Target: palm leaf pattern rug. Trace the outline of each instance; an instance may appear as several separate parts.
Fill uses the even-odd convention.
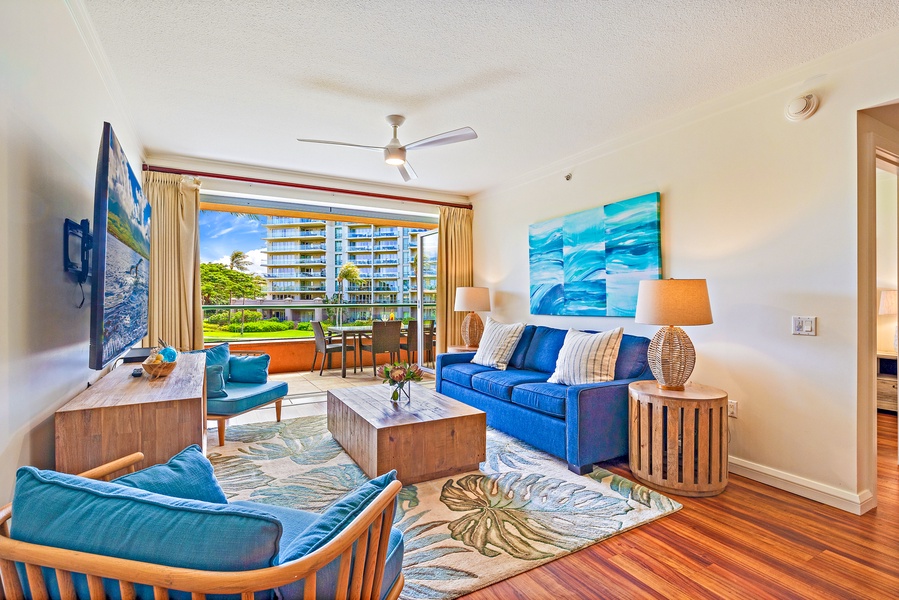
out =
[[[680,509],[682,505],[646,487],[598,468],[585,477],[569,472],[564,462],[501,432],[487,428],[487,458],[479,471],[404,487],[399,494],[395,526],[403,532],[405,549],[403,569],[406,581],[402,599],[451,599],[500,581]],[[217,477],[230,500],[248,500],[319,512],[369,479],[329,434],[325,415],[229,427],[226,445],[209,453]]]

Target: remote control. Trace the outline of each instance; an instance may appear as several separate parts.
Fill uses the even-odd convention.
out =
[[[132,377],[141,377],[143,374],[143,369],[139,367],[134,369],[133,368],[132,374],[131,372]]]

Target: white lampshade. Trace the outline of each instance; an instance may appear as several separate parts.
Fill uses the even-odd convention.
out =
[[[490,301],[489,289],[485,287],[457,287],[455,296],[454,311],[487,311],[491,310]]]
[[[883,290],[880,294],[880,300],[878,314],[881,315],[896,315],[899,310],[899,292],[896,290]]]
[[[643,280],[639,282],[638,295],[635,317],[635,323],[682,326],[707,325],[713,322],[711,312],[706,279],[659,279],[657,280]]]

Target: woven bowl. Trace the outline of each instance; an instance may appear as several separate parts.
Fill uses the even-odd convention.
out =
[[[154,362],[144,361],[142,364],[143,369],[150,375],[158,377],[163,377],[169,375],[175,368],[178,362]]]

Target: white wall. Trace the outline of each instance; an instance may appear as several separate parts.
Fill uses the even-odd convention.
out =
[[[0,396],[0,504],[10,498],[16,468],[23,464],[53,467],[53,411],[84,388],[98,374],[88,369],[89,301],[79,310],[80,292],[61,270],[63,218],[92,218],[94,180],[103,121],[110,121],[133,167],[140,168],[141,148],[102,80],[73,17],[64,2],[4,2],[0,22],[0,176]]]
[[[528,315],[528,224],[653,191],[661,191],[664,277],[708,278],[714,321],[712,326],[687,328],[699,354],[693,380],[725,389],[739,404],[739,419],[731,419],[731,469],[849,510],[857,510],[872,482],[860,482],[856,464],[857,326],[856,111],[899,98],[899,79],[883,74],[899,72],[899,30],[894,30],[747,90],[713,102],[576,157],[559,161],[519,183],[474,196],[475,281],[493,290],[493,317],[563,327],[607,329],[622,324],[627,332],[650,336],[656,328],[634,324],[632,319],[551,317]],[[802,123],[789,123],[782,114],[788,100],[808,90],[816,91],[823,101],[816,115]],[[790,315],[818,316],[818,337],[790,336]]]

